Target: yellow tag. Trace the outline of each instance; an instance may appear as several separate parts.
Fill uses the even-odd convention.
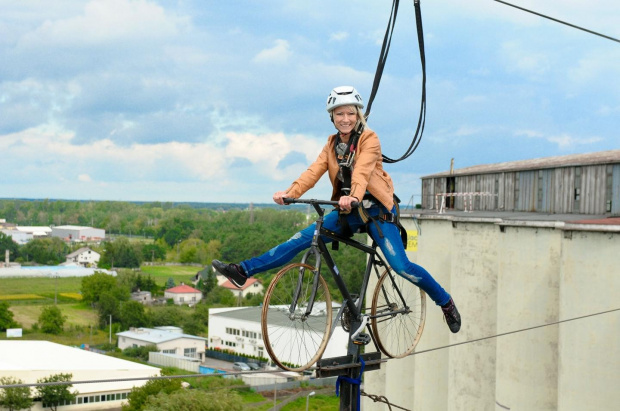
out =
[[[405,250],[408,251],[417,251],[418,249],[418,234],[417,230],[407,230],[407,246]]]

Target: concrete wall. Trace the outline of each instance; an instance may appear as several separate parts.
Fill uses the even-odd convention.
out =
[[[418,251],[409,254],[411,260],[425,267],[452,295],[461,313],[463,324],[459,334],[450,334],[439,308],[427,298],[426,325],[417,352],[459,343],[464,344],[417,354],[402,360],[389,360],[380,370],[365,373],[364,390],[369,394],[384,395],[395,405],[414,410],[554,410],[614,409],[620,401],[620,315],[618,311],[516,333],[509,332],[619,308],[620,272],[620,226],[573,225],[559,222],[506,221],[499,219],[431,215],[419,217]],[[362,397],[363,410],[384,410],[385,406]],[[416,230],[412,220],[404,219],[407,230]]]

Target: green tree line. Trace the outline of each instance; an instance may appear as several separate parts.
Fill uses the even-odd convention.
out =
[[[102,255],[99,266],[103,268],[136,268],[146,261],[169,261],[209,265],[214,258],[235,263],[258,255],[285,241],[312,222],[313,215],[308,219],[304,208],[294,207],[258,208],[251,210],[214,205],[210,208],[193,206],[188,204],[111,202],[102,201],[0,200],[0,218],[22,225],[48,225],[69,224],[91,226],[104,229],[109,237],[100,245],[89,245]],[[76,244],[71,247],[58,238],[35,239],[22,246],[18,246],[0,232],[0,253],[4,254],[4,249],[9,249],[13,260],[43,264],[57,264],[64,261],[67,253],[82,245]],[[365,260],[364,254],[349,247],[342,247],[334,256],[347,283],[353,289],[359,288]],[[268,281],[277,270],[258,277]],[[335,284],[327,274],[328,282],[333,290]]]

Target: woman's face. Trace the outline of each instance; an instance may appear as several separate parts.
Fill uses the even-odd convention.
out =
[[[341,106],[333,109],[333,118],[334,124],[338,131],[342,134],[348,134],[352,132],[357,122],[357,112],[354,106]]]

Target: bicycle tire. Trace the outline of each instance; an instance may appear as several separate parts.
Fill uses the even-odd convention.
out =
[[[390,271],[386,270],[381,276],[375,288],[371,308],[371,325],[377,346],[387,356],[393,358],[402,358],[413,352],[422,334],[425,323],[426,305],[426,296],[425,292],[409,281],[398,275],[390,275]],[[404,305],[408,307],[409,311],[385,316],[388,312],[403,309]],[[399,289],[402,297],[398,294]]]
[[[330,336],[332,321],[332,309],[331,296],[326,282],[320,275],[312,314],[308,318],[303,318],[312,289],[315,268],[307,264],[295,263],[285,267],[277,273],[266,291],[263,304],[261,319],[262,335],[265,347],[272,360],[280,367],[286,370],[299,372],[307,369],[317,362],[325,350]],[[289,309],[300,273],[303,279],[301,290],[295,313],[291,317]]]

